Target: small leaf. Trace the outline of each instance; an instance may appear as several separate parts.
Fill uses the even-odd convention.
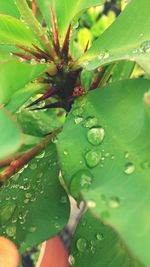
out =
[[[0,111],[0,159],[2,159],[8,156],[18,150],[22,142],[21,132],[17,124],[11,116],[6,110],[1,108]]]

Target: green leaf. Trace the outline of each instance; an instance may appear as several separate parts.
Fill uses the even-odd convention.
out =
[[[14,0],[8,0],[6,1],[1,1],[0,4],[0,12],[1,14],[5,14],[10,15],[14,17],[20,18],[20,15],[17,8],[16,7],[16,6],[13,1]]]
[[[7,103],[15,92],[20,89],[22,88],[28,83],[40,75],[46,70],[47,66],[43,64],[37,64],[33,65],[25,63],[22,63],[16,60],[7,60],[9,61],[2,62],[0,65],[0,78],[1,82],[0,87],[0,103]]]
[[[37,83],[30,83],[28,84],[23,88],[15,93],[13,95],[10,102],[6,105],[7,109],[13,113],[17,111],[29,98],[37,93],[42,89],[43,89],[43,86],[45,89],[45,85],[44,85]]]
[[[18,44],[27,46],[32,47],[32,44],[38,44],[36,39],[35,39],[34,35],[30,29],[26,24],[17,19],[7,15],[0,15],[0,44],[14,45]]]
[[[114,226],[130,249],[147,267],[150,261],[149,246],[150,240],[149,229],[150,213],[149,215],[150,205],[149,197],[150,191],[149,185],[150,179],[150,140],[149,136],[150,128],[150,108],[144,104],[144,94],[150,87],[150,80],[138,80],[123,81],[111,84],[102,89],[98,89],[92,92],[86,97],[81,98],[76,104],[68,117],[63,131],[60,135],[57,145],[62,169],[66,183],[70,186],[71,193],[76,197],[77,193],[81,192],[85,200],[93,202],[93,212],[95,213],[106,222]]]
[[[130,267],[138,267],[142,265],[137,262],[135,258],[130,254],[125,245],[115,232],[109,227],[104,224],[95,217],[88,211],[82,217],[74,235],[71,247],[71,254],[69,258],[70,261],[74,262],[73,267],[85,267],[89,266],[100,267],[107,267],[105,266],[114,267],[119,267],[123,266]]]
[[[65,114],[61,116],[59,116],[57,115],[58,111],[57,109],[51,109],[44,111],[43,110],[37,111],[28,110],[23,108],[17,114],[17,119],[19,123],[24,131],[24,133],[36,136],[44,136],[61,127],[64,122],[65,118]]]
[[[21,132],[17,124],[11,116],[7,111],[7,110],[1,108],[0,111],[0,159],[2,159],[8,156],[18,150],[22,142]]]
[[[118,62],[115,67],[112,74],[112,79],[111,79],[113,82],[121,80],[129,79],[132,73],[135,66],[135,63],[134,62],[120,61],[122,62]]]
[[[20,171],[12,177],[1,187],[0,196],[1,201],[0,206],[1,213],[0,214],[0,234],[12,240],[17,244],[21,252],[25,251],[27,248],[32,247],[41,242],[57,234],[64,227],[67,222],[69,214],[69,205],[68,198],[64,190],[60,185],[58,178],[59,172],[59,168],[57,162],[57,157],[55,145],[51,144],[37,156],[33,159]]]
[[[61,41],[63,41],[70,23],[72,23],[72,22],[76,15],[77,15],[81,12],[82,12],[86,9],[92,6],[95,6],[100,5],[104,3],[104,0],[64,0],[62,6],[62,2],[59,0],[52,1],[50,0],[44,0],[46,1],[41,0],[37,0],[37,3],[43,14],[46,20],[48,26],[51,27],[50,12],[50,4],[52,3],[54,10],[55,10],[57,19],[58,27],[60,34]]]
[[[150,49],[150,30],[149,26],[150,24],[150,20],[149,11],[147,7],[149,6],[149,0],[138,1],[136,0],[132,0],[121,14],[111,26],[95,41],[90,49],[78,60],[78,64],[82,65],[86,68],[90,70],[109,63],[116,61],[125,59],[131,61],[136,61],[146,72],[150,74],[150,63],[149,65],[150,57],[149,51]],[[141,14],[138,10],[142,10],[142,18]]]

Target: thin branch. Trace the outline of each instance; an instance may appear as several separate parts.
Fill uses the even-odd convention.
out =
[[[5,181],[20,170],[21,169],[23,168],[25,164],[26,164],[34,157],[43,149],[44,149],[49,142],[60,132],[61,132],[62,128],[59,128],[51,134],[47,136],[44,140],[33,148],[24,154],[18,159],[13,160],[10,165],[10,166],[5,169],[5,170],[0,173],[0,183],[3,183]]]

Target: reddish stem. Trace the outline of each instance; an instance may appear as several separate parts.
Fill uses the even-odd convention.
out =
[[[11,162],[10,166],[5,169],[5,170],[0,173],[0,182],[4,182],[5,180],[9,178],[20,170],[26,164],[48,144],[61,130],[61,128],[59,128],[50,135],[49,135],[40,143],[30,150],[24,154],[18,159]]]

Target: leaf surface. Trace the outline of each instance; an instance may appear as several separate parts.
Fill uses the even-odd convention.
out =
[[[112,225],[116,229],[130,249],[147,267],[150,261],[149,246],[150,241],[149,230],[150,213],[149,215],[150,204],[149,200],[150,192],[149,184],[150,180],[150,140],[149,136],[150,128],[150,108],[144,104],[144,93],[149,90],[150,84],[149,80],[138,80],[134,80],[117,82],[96,90],[79,100],[68,117],[63,131],[60,135],[58,143],[57,143],[61,165],[65,180],[70,189],[71,194],[77,198],[80,191],[85,200],[92,202],[93,212],[106,222]]]

